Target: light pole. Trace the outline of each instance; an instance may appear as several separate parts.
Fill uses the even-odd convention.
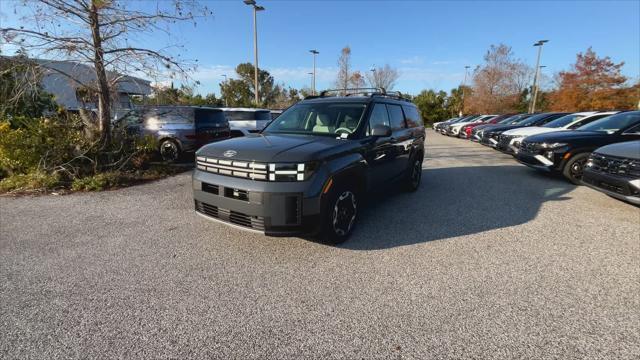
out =
[[[224,82],[225,85],[229,85],[227,83],[228,78],[227,80],[227,76],[226,74],[222,74],[222,75],[224,78],[225,79]],[[224,96],[225,103],[225,107],[228,107],[228,100],[226,94]]]
[[[532,46],[538,47],[538,52],[536,65],[535,70],[533,88],[533,94],[531,103],[530,108],[530,113],[534,113],[536,105],[538,89],[538,85],[537,84],[539,75],[540,65],[539,66],[543,44],[549,41],[547,40],[540,40]]]
[[[316,93],[316,55],[320,53],[317,50],[313,49],[314,50],[309,50],[310,54],[311,52],[313,56],[313,71],[312,76],[313,74],[312,89],[312,95],[315,95]]]
[[[466,80],[467,82],[468,69],[471,67],[467,65],[466,67],[465,65],[465,74],[462,86],[462,95],[461,108],[459,112],[459,117],[462,117],[464,108],[465,96]]]
[[[243,0],[245,4],[253,7],[254,32],[254,51],[255,59],[254,68],[254,72],[255,100],[256,106],[259,106],[259,94],[258,71],[259,71],[258,66],[258,46],[257,39],[258,35],[257,30],[257,12],[265,10],[265,8],[261,6],[257,5],[255,0]]]
[[[373,84],[370,84],[374,86],[372,87],[376,87],[378,86],[378,82],[376,76],[377,75],[375,65],[374,66],[374,67],[369,70],[373,73],[372,74]]]
[[[316,75],[312,72],[309,72],[306,74],[311,75],[312,79],[312,85],[314,81],[314,75]],[[312,95],[315,95],[315,90],[313,84],[312,87]]]

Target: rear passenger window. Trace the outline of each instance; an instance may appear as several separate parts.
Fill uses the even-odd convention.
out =
[[[375,104],[370,116],[369,121],[369,126],[367,130],[367,135],[370,135],[372,129],[377,125],[381,125],[390,126],[389,118],[385,104]]]
[[[406,127],[403,114],[402,109],[399,105],[394,105],[388,104],[387,107],[389,114],[390,121],[392,130],[396,130],[401,129]]]
[[[407,125],[409,128],[413,128],[423,126],[423,122],[418,111],[416,107],[412,106],[403,106],[404,113],[406,118]]]

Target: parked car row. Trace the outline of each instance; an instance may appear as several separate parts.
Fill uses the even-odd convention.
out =
[[[545,172],[561,174],[574,184],[583,184],[619,199],[635,204],[640,205],[640,111],[591,111],[575,113],[553,112],[530,114],[484,115],[471,115],[434,124],[434,129],[441,134],[467,139],[477,142],[513,156],[522,164]]]
[[[234,137],[244,136],[261,131],[274,118],[282,112],[278,110],[272,111],[265,109],[243,108],[219,108],[188,106],[144,106],[130,111],[117,119],[114,125],[124,127],[130,135],[139,136],[151,136],[157,140],[159,145],[158,151],[164,160],[175,161],[185,153],[192,153],[205,144]]]

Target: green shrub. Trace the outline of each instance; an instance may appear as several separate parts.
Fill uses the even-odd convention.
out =
[[[72,117],[38,118],[12,118],[12,124],[20,124],[14,129],[8,121],[0,121],[0,169],[9,174],[24,174],[38,170],[42,170],[46,172],[52,172],[57,165],[63,164],[77,155],[82,148],[88,145],[81,132],[77,120]]]
[[[39,171],[35,171],[24,174],[17,174],[11,175],[1,180],[0,181],[0,192],[21,191],[25,191],[37,189],[52,189],[59,185],[59,178],[57,174],[49,174]]]
[[[78,178],[74,179],[71,186],[72,190],[79,191],[99,191],[107,189],[114,188],[118,186],[124,182],[123,176],[124,174],[117,172],[106,172],[104,173],[100,173],[95,175],[82,178]]]

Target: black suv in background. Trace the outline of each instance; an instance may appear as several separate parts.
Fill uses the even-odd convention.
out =
[[[590,156],[583,171],[582,183],[608,195],[631,203],[636,205],[640,205],[640,140],[638,140],[608,145],[597,149]]]
[[[573,131],[564,131],[535,135],[527,137],[521,142],[517,157],[520,162],[531,167],[544,171],[561,173],[569,180],[575,184],[580,184],[584,166],[592,151],[602,146],[615,143],[640,139],[640,111],[628,111],[606,117],[583,126]]]
[[[124,127],[128,134],[136,136],[152,136],[158,141],[159,147],[158,151],[164,160],[174,161],[187,152],[193,153],[201,146],[213,142],[230,138],[230,130],[229,123],[221,110],[215,108],[188,106],[145,106],[131,111],[118,120],[115,125]]]
[[[499,125],[486,129],[483,133],[480,143],[484,145],[490,146],[495,148],[499,144],[500,135],[504,132],[508,130],[525,127],[534,126],[541,126],[551,121],[568,114],[569,113],[542,113],[540,114],[534,114],[529,117],[527,117],[516,123],[510,124]]]
[[[207,145],[196,152],[197,167],[193,175],[193,188],[196,213],[208,218],[271,235],[319,234],[326,242],[339,243],[347,239],[354,227],[363,197],[367,191],[397,181],[410,192],[416,190],[420,185],[424,152],[425,130],[417,107],[398,93],[387,92],[383,89],[359,90],[354,94],[343,88],[337,92],[348,96],[328,96],[329,91],[324,91],[318,96],[309,97],[291,107],[268,125],[263,132]]]

